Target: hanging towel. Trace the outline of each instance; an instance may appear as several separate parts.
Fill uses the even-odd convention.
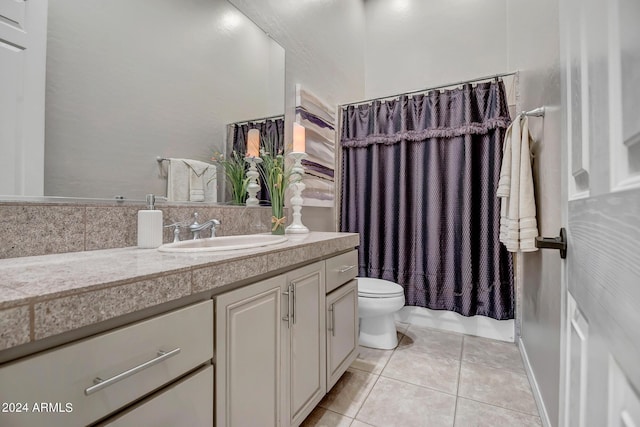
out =
[[[190,168],[189,181],[189,201],[196,202],[202,202],[205,200],[204,191],[205,187],[204,178],[204,174],[210,165],[201,161],[184,159],[184,163]]]
[[[217,189],[216,170],[215,166],[204,162],[188,159],[181,159],[171,158],[169,161],[167,197],[169,201],[217,202]]]
[[[536,251],[535,238],[538,234],[530,149],[530,138],[528,126],[528,119],[526,115],[522,120],[516,119],[507,130],[503,150],[503,158],[497,195],[501,200],[500,241],[505,244],[508,251],[513,252],[521,251],[525,252]]]
[[[204,195],[206,203],[217,203],[217,169],[215,165],[210,165],[207,169],[204,174]]]
[[[190,169],[184,161],[183,159],[170,158],[169,162],[167,184],[167,197],[168,201],[189,201],[189,183]]]
[[[508,209],[511,184],[511,168],[512,164],[511,141],[512,130],[515,125],[512,123],[506,130],[503,146],[503,153],[502,164],[498,186],[497,197],[501,199],[500,227],[499,236],[499,241],[506,244],[509,226],[508,215]]]

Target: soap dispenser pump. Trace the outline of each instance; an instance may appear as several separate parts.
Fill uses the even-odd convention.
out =
[[[157,248],[162,244],[163,226],[163,214],[161,210],[155,209],[155,196],[149,193],[146,197],[147,210],[138,210],[138,231],[137,236],[139,248]]]

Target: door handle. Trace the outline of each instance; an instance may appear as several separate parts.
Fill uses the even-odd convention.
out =
[[[560,250],[560,255],[562,259],[566,259],[567,249],[567,237],[565,228],[564,227],[560,229],[559,236],[551,238],[541,237],[539,236],[535,238],[535,247],[542,249],[556,249]]]

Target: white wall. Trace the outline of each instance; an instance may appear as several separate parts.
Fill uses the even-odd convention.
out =
[[[292,124],[295,120],[295,85],[299,84],[317,95],[331,105],[336,105],[364,97],[364,83],[365,65],[364,61],[365,37],[364,8],[362,0],[333,0],[311,1],[289,0],[229,0],[234,4],[283,46],[286,51],[285,102],[285,137],[287,144],[291,143]],[[334,209],[304,207],[303,212],[303,223],[312,230],[319,231],[334,230]]]
[[[533,170],[536,194],[538,227],[541,235],[550,237],[557,236],[562,223],[561,212],[561,119],[560,115],[561,93],[560,81],[558,0],[509,0],[507,7],[508,17],[508,64],[510,69],[520,70],[520,108],[527,110],[542,106],[546,107],[545,118],[531,118],[529,123],[533,139],[539,142],[534,145],[534,165]],[[539,251],[522,255],[522,343],[528,356],[538,389],[551,425],[558,425],[559,398],[561,313],[561,261],[557,251]]]
[[[365,72],[366,98],[389,95],[510,71],[507,61],[507,0],[429,0],[367,0],[365,4],[366,14],[366,67]]]

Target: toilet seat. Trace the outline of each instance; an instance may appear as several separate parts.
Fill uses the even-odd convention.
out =
[[[398,284],[386,280],[371,278],[365,278],[357,277],[358,289],[358,296],[366,298],[388,298],[404,296],[404,288]]]

